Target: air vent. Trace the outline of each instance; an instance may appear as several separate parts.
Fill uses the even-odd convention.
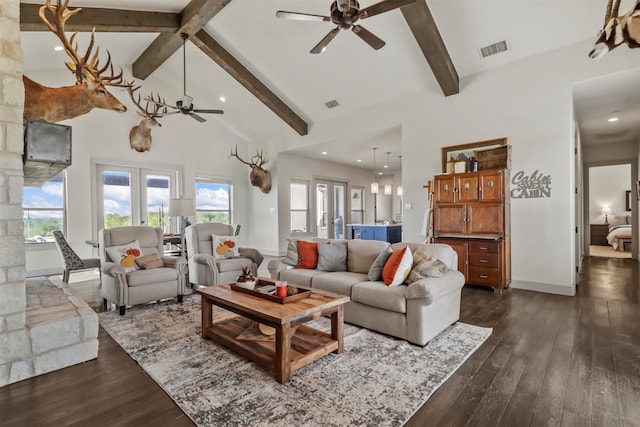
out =
[[[628,130],[629,129],[617,132],[600,134],[596,134],[596,138],[599,140],[615,139],[622,138],[628,133]]]
[[[480,48],[481,57],[485,58],[508,50],[507,44],[505,40],[499,42]]]
[[[329,109],[334,108],[340,105],[336,99],[332,100],[327,102],[325,102],[325,106]]]

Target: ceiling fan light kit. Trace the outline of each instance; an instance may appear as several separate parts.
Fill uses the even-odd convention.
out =
[[[282,11],[277,11],[276,16],[283,19],[324,22],[330,22],[336,25],[309,53],[317,54],[325,51],[327,46],[337,35],[341,29],[346,30],[350,30],[377,51],[384,46],[385,42],[360,25],[356,24],[357,20],[364,19],[414,3],[417,0],[384,0],[361,10],[357,0],[336,0],[331,4],[330,11],[330,16],[326,16],[294,12]]]

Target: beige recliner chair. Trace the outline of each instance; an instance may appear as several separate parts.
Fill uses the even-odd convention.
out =
[[[187,266],[183,258],[163,256],[163,229],[144,226],[128,226],[100,230],[99,235],[100,256],[102,268],[101,292],[105,306],[108,300],[114,303],[119,307],[121,315],[125,314],[126,306],[156,301],[176,297],[181,303],[185,292]],[[147,269],[138,269],[127,272],[125,267],[120,264],[120,259],[112,260],[108,253],[108,249],[129,244],[135,241],[139,242],[140,256],[158,255],[163,263],[161,267]]]
[[[257,264],[251,259],[247,257],[236,257],[224,259],[216,259],[213,254],[213,242],[212,235],[223,236],[233,236],[234,230],[231,225],[220,223],[200,223],[186,227],[186,243],[188,258],[189,281],[192,285],[209,286],[224,283],[234,282],[244,268],[250,268],[253,273],[257,274]],[[240,249],[241,256],[244,250]]]

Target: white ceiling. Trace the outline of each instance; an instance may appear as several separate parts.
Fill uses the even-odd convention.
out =
[[[396,10],[359,22],[387,43],[379,52],[372,49],[352,33],[345,31],[338,35],[323,54],[313,56],[307,52],[333,27],[329,23],[281,20],[275,17],[275,11],[282,10],[328,15],[331,0],[233,0],[205,26],[206,30],[310,125],[417,91],[425,90],[435,96],[443,96],[425,59],[400,12]],[[606,0],[428,0],[428,4],[458,72],[461,78],[550,50],[593,38],[603,22]],[[260,140],[294,131],[191,43],[187,43],[187,92],[193,96],[196,108],[223,108],[226,114],[220,116],[207,115],[207,120],[218,120],[242,138]],[[585,82],[575,87],[576,110],[580,122],[584,124],[583,142],[593,142],[590,135],[607,130],[598,126],[598,117],[605,117],[615,109],[633,108],[634,94],[629,88],[639,88],[637,72],[622,76],[636,83],[611,83]],[[398,128],[373,135],[364,132],[361,138],[328,142],[319,146],[295,150],[301,155],[319,158],[321,151],[327,151],[326,160],[349,163],[362,157],[364,167],[372,167],[371,147],[379,146],[377,157],[386,161],[386,151],[392,151],[391,159],[398,160],[400,139]],[[24,32],[22,36],[25,74],[33,71],[59,69],[66,59],[64,54],[52,51],[57,39],[52,33]],[[130,65],[155,38],[156,34],[131,34],[97,33],[95,42],[111,52],[114,64],[130,69]],[[71,0],[71,7],[81,6],[180,12],[189,0]],[[182,52],[178,51],[151,76],[162,82],[163,95],[169,103],[182,96]],[[506,39],[510,50],[486,59],[480,58],[479,47]],[[628,119],[635,121],[631,128],[640,129],[640,113],[630,111]],[[327,109],[323,103],[335,99],[341,104],[338,108]],[[629,10],[634,0],[622,0],[621,11]],[[360,0],[361,8],[374,4],[378,0]],[[224,105],[217,99],[223,94],[228,100]],[[602,102],[604,94],[610,102]],[[616,92],[622,97],[615,101]]]

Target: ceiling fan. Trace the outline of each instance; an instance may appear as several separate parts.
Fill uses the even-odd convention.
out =
[[[326,16],[294,12],[282,11],[277,11],[276,16],[279,18],[295,20],[314,21],[331,22],[337,26],[326,35],[309,53],[316,54],[323,52],[328,44],[333,40],[341,29],[352,31],[374,49],[378,50],[384,46],[385,42],[360,25],[355,24],[359,19],[363,19],[396,9],[415,2],[417,0],[384,0],[371,6],[361,9],[357,0],[335,0],[331,5],[331,16]]]
[[[224,114],[223,110],[205,109],[195,109],[193,103],[193,97],[187,95],[186,88],[186,41],[189,37],[187,33],[182,33],[181,36],[183,40],[183,99],[177,100],[175,106],[166,104],[162,104],[178,111],[171,111],[167,113],[163,113],[162,116],[180,113],[187,115],[202,123],[202,122],[206,122],[206,119],[195,113],[220,114]]]

